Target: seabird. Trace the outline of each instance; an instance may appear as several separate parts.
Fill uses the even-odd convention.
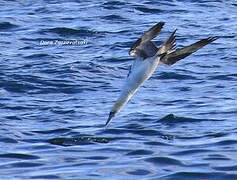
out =
[[[148,79],[150,78],[156,69],[160,64],[172,65],[184,58],[195,52],[206,45],[216,40],[218,37],[209,37],[198,41],[188,46],[182,48],[176,49],[176,29],[165,42],[158,47],[151,40],[155,38],[159,34],[165,23],[163,22],[159,22],[142,35],[132,46],[129,51],[129,55],[135,58],[135,59],[130,69],[125,83],[123,87],[120,95],[110,111],[108,119],[105,125],[106,127],[113,117],[121,111],[121,110],[128,102],[136,92],[141,85]]]

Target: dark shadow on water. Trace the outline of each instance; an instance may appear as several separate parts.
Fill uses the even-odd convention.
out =
[[[81,136],[79,137],[65,138],[61,137],[59,138],[55,138],[48,140],[49,143],[54,145],[67,146],[84,145],[88,145],[98,143],[108,143],[110,141],[109,138],[99,137],[85,136]]]
[[[45,131],[37,131],[41,134],[47,133],[45,134],[60,134],[60,137],[56,137],[48,140],[47,142],[54,145],[65,146],[76,146],[85,145],[100,144],[104,144],[108,143],[112,141],[123,140],[128,140],[132,141],[134,140],[138,140],[140,136],[145,137],[160,137],[161,139],[171,141],[174,137],[169,134],[165,134],[158,130],[155,123],[162,127],[162,123],[167,124],[188,123],[206,121],[221,121],[214,119],[197,119],[193,118],[176,116],[173,114],[169,114],[164,117],[158,120],[152,118],[146,122],[149,124],[146,126],[139,124],[141,121],[141,117],[134,120],[116,128],[113,124],[106,127],[104,125],[86,126],[79,126],[55,130]],[[86,129],[91,131],[85,134],[81,134],[77,132],[72,132],[73,129]],[[131,135],[132,134],[136,137],[132,137]],[[63,135],[60,133],[65,133]],[[61,137],[65,135],[66,137]]]
[[[158,122],[165,123],[179,123],[194,122],[209,121],[220,121],[222,120],[212,119],[202,119],[194,118],[184,117],[176,116],[173,114],[169,114],[159,120]]]
[[[235,174],[228,174],[224,172],[188,172],[182,171],[184,172],[178,172],[165,176],[162,177],[162,179],[167,180],[185,179],[199,180],[202,179],[214,179],[218,180],[227,179],[236,179],[237,177],[237,175]],[[213,178],[214,177],[216,178]]]

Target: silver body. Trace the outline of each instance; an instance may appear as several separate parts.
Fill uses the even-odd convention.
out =
[[[131,71],[128,77],[127,78],[125,83],[122,89],[121,93],[119,97],[115,103],[112,109],[115,115],[116,114],[121,110],[124,105],[126,105],[131,98],[136,92],[138,89],[146,80],[150,78],[156,69],[160,61],[160,57],[158,56],[154,56],[149,58],[145,59],[147,60],[140,59],[142,58],[137,58],[134,62],[131,68]]]

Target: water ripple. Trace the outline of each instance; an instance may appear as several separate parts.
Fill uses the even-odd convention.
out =
[[[0,31],[6,31],[11,29],[14,28],[18,27],[18,26],[9,22],[0,22]]]
[[[39,157],[37,156],[24,154],[14,153],[6,153],[4,154],[0,154],[0,158],[6,158],[21,159],[26,160],[39,159]]]
[[[57,34],[61,36],[71,36],[86,37],[90,37],[94,35],[98,35],[98,32],[86,29],[78,29],[63,27],[55,27],[57,28],[45,29],[41,32],[46,32],[53,33]]]
[[[237,89],[236,78],[236,50],[237,44],[236,9],[237,3],[233,0],[226,1],[202,0],[157,1],[151,0],[126,2],[121,0],[101,1],[55,1],[0,1],[1,9],[0,33],[1,37],[0,46],[1,50],[0,71],[0,175],[1,179],[152,179],[221,179],[237,179],[236,154],[237,145],[236,96]],[[107,128],[103,127],[108,114],[122,87],[130,66],[134,59],[128,55],[128,50],[135,40],[148,28],[159,21],[167,22],[155,41],[158,45],[164,41],[174,29],[178,28],[177,35],[177,46],[182,47],[209,36],[219,36],[218,40],[172,66],[160,66],[154,74],[136,94],[129,104],[123,109]],[[77,46],[41,45],[42,40],[49,41],[85,40],[88,42]]]

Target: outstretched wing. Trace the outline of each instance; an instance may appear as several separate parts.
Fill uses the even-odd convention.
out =
[[[150,41],[157,36],[160,32],[165,23],[164,22],[160,22],[151,28],[140,37],[132,46],[129,51],[129,54],[132,56],[140,57],[144,59],[148,57],[154,56],[156,53],[158,49],[153,42]]]
[[[164,64],[171,65],[175,64],[178,61],[190,55],[206,45],[218,39],[217,37],[207,37],[209,38],[202,39],[195,43],[180,49],[178,49],[174,51],[167,53],[161,60]]]

